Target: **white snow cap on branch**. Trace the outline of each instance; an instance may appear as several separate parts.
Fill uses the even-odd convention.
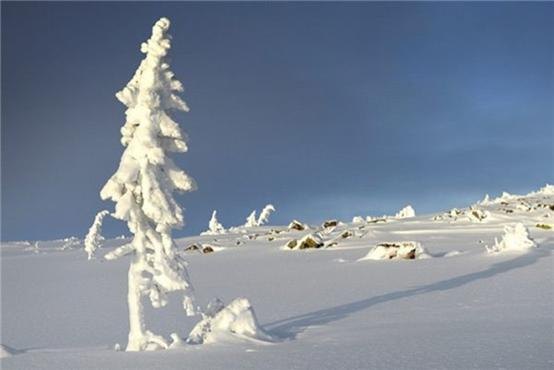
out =
[[[101,234],[102,230],[102,226],[104,217],[109,214],[110,211],[104,210],[97,213],[94,220],[92,225],[89,230],[85,238],[84,244],[85,246],[85,251],[87,252],[89,261],[93,257],[96,250],[100,247],[102,242],[104,238]]]
[[[100,194],[103,200],[112,199],[115,203],[114,217],[126,222],[134,237],[130,243],[114,251],[107,259],[114,259],[129,253],[134,254],[129,271],[129,290],[128,294],[130,329],[127,351],[135,351],[168,347],[164,339],[153,334],[145,328],[142,299],[147,295],[155,308],[167,304],[167,292],[183,291],[183,306],[188,315],[194,312],[191,286],[184,261],[175,253],[175,244],[171,234],[172,229],[182,227],[184,223],[183,211],[173,196],[173,192],[185,192],[197,189],[195,181],[176,165],[168,155],[175,152],[187,152],[187,137],[170,115],[171,110],[189,111],[188,106],[177,94],[183,91],[182,83],[176,79],[169,65],[168,53],[171,46],[171,37],[167,32],[171,22],[166,18],[161,18],[153,25],[151,37],[141,45],[141,51],[145,56],[129,83],[115,95],[126,107],[126,121],[121,130],[121,143],[125,147],[118,169],[103,187]]]

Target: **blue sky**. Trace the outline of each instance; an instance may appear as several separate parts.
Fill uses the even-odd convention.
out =
[[[271,221],[284,224],[294,218],[315,223],[329,217],[348,219],[355,215],[392,213],[410,202],[418,212],[436,211],[478,200],[487,192],[528,192],[554,180],[553,43],[554,3],[58,3],[2,3],[2,240],[47,239],[85,234],[97,210],[114,206],[99,199],[98,191],[116,168],[122,151],[119,130],[124,121],[124,108],[113,96],[130,79],[142,56],[138,45],[148,37],[153,23],[162,15],[172,19],[172,68],[186,88],[184,96],[192,112],[174,116],[191,138],[190,151],[176,161],[197,180],[200,190],[177,197],[186,210],[187,226],[177,236],[203,231],[214,208],[225,227],[241,223],[251,210],[271,202],[278,208]],[[123,224],[109,220],[105,232],[111,236],[127,232]]]

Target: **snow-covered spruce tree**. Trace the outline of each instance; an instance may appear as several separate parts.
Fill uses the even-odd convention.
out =
[[[106,255],[106,259],[114,259],[127,254],[133,254],[128,275],[128,299],[130,328],[127,351],[137,351],[169,347],[166,341],[162,336],[155,335],[146,329],[143,316],[143,297],[148,296],[154,308],[167,304],[166,293],[173,291],[184,291],[183,306],[188,315],[194,314],[192,291],[184,261],[175,253],[175,244],[171,234],[172,229],[182,227],[184,223],[182,210],[173,197],[173,191],[185,192],[195,190],[195,182],[168,157],[169,152],[187,152],[186,137],[167,112],[173,110],[189,111],[187,104],[176,94],[184,91],[181,82],[174,78],[167,59],[171,39],[167,32],[171,22],[166,18],[160,18],[153,27],[151,37],[141,45],[141,52],[146,54],[130,82],[115,97],[126,106],[126,121],[121,130],[122,136],[121,141],[125,149],[118,169],[101,190],[101,199],[111,199],[116,203],[114,217],[126,221],[131,232],[134,236],[131,242]]]
[[[252,211],[247,218],[245,223],[242,227],[252,227],[261,226],[268,222],[270,214],[275,211],[274,205],[268,204],[263,208],[259,216],[260,217],[256,217],[257,211],[255,210]]]
[[[101,233],[102,227],[102,223],[105,216],[109,214],[108,210],[104,210],[97,213],[95,217],[94,221],[87,234],[84,241],[85,249],[88,255],[88,260],[92,259],[92,257],[96,249],[100,247],[101,244],[104,239]]]
[[[245,224],[242,226],[247,227],[253,227],[257,226],[256,210],[253,210],[249,215],[246,220]]]
[[[267,204],[263,209],[260,214],[259,218],[258,218],[257,223],[258,227],[263,225],[269,221],[269,217],[272,212],[275,212],[275,207],[271,204]]]
[[[215,209],[212,214],[211,218],[209,222],[208,230],[202,233],[202,235],[215,235],[225,233],[225,229],[222,224],[218,221],[217,216],[217,212]]]

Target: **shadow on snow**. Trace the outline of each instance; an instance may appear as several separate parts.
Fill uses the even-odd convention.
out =
[[[402,299],[433,292],[449,290],[483,279],[487,279],[496,275],[534,264],[538,260],[551,254],[550,248],[542,248],[506,261],[496,263],[484,270],[463,275],[430,284],[415,288],[385,294],[337,306],[300,315],[277,321],[264,325],[264,329],[273,335],[285,340],[295,339],[297,335],[307,329],[308,327],[322,325],[345,318],[352,314],[361,311],[378,304]]]

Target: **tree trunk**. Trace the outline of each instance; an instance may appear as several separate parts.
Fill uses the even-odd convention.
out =
[[[142,277],[142,273],[141,262],[138,255],[135,255],[133,261],[131,262],[128,274],[128,298],[129,320],[130,329],[128,339],[128,343],[126,351],[140,351],[145,349],[144,347],[147,343],[143,312],[142,298],[142,294],[140,285]]]

